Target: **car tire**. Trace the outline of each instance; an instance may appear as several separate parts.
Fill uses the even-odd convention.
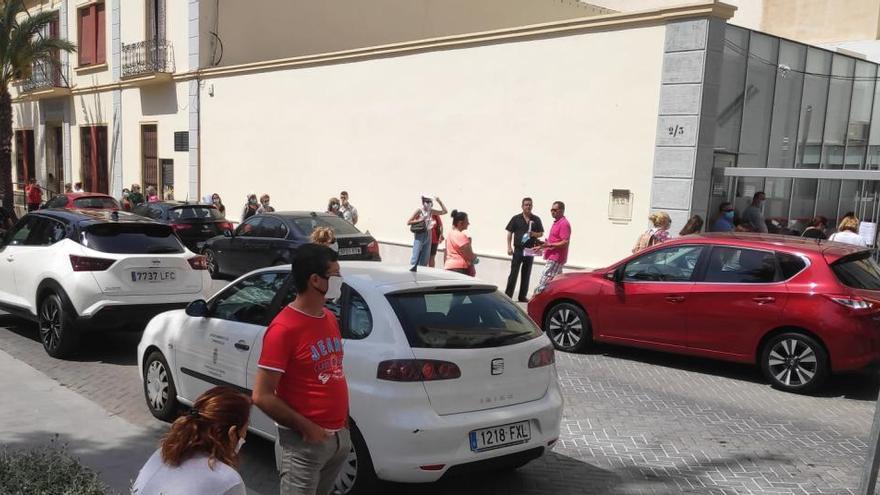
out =
[[[763,374],[773,387],[782,390],[792,392],[805,393],[820,387],[830,374],[830,367],[827,351],[816,339],[803,333],[795,332],[786,332],[774,336],[767,341],[762,348],[760,355],[760,364]]]
[[[544,320],[543,328],[556,349],[567,352],[580,352],[588,348],[592,343],[591,323],[586,313],[581,307],[569,302],[561,302],[551,307]]]
[[[333,495],[370,495],[376,493],[378,482],[367,446],[358,428],[352,422],[350,429],[352,448],[335,483]]]
[[[161,421],[172,422],[176,419],[179,406],[176,394],[176,387],[167,362],[160,351],[152,351],[144,362],[143,373],[144,397],[152,415]]]
[[[66,308],[62,299],[57,293],[50,293],[40,301],[38,311],[38,326],[40,340],[47,354],[55,358],[66,358],[75,351],[79,342],[79,336],[72,316]]]
[[[216,279],[222,276],[219,265],[216,259],[216,253],[211,249],[207,248],[203,250],[203,254],[206,258],[207,270],[212,279]]]

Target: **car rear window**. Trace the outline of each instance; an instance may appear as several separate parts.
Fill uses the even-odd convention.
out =
[[[75,208],[90,209],[119,209],[119,204],[114,198],[106,197],[82,197],[75,199],[73,203]]]
[[[82,234],[81,244],[91,249],[103,252],[122,254],[152,254],[181,253],[185,250],[168,225],[150,224],[119,224],[109,223],[94,225],[86,228]]]
[[[880,290],[880,266],[872,259],[870,251],[865,251],[844,257],[832,264],[831,267],[836,276],[841,283],[849,287],[860,289],[875,290]]]
[[[205,206],[193,206],[188,206],[176,207],[169,210],[169,219],[173,221],[178,220],[223,220],[226,218],[218,209]]]
[[[497,347],[523,342],[540,336],[541,332],[528,316],[509,299],[494,289],[452,289],[421,292],[394,293],[387,296],[402,326],[411,347],[416,348],[435,348],[458,349]]]
[[[344,235],[361,234],[361,232],[349,222],[341,218],[332,216],[322,216],[318,217],[297,217],[292,220],[306,237],[310,236],[313,230],[318,227],[330,227],[337,236]]]

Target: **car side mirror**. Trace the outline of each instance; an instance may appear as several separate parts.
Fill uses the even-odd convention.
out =
[[[614,282],[618,284],[622,283],[624,274],[624,270],[623,266],[622,266],[612,271],[607,272],[604,277],[608,280]]]
[[[208,305],[206,301],[202,299],[198,299],[188,304],[185,311],[188,316],[195,317],[204,317],[208,316]]]
[[[225,229],[223,232],[224,237],[230,238],[234,237],[234,233],[233,231],[229,229]]]

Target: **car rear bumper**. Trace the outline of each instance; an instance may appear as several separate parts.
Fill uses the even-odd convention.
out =
[[[423,414],[406,414],[410,421],[402,420],[404,415],[388,415],[378,418],[380,431],[373,430],[367,441],[377,476],[382,480],[411,483],[432,482],[446,476],[452,476],[517,464],[539,457],[558,440],[563,404],[563,398],[557,385],[553,384],[543,398],[539,400],[496,409],[440,416],[431,411]],[[468,437],[472,430],[508,424],[526,420],[530,421],[531,437],[527,443],[481,452],[471,452]],[[432,470],[423,469],[422,466],[434,466]],[[362,430],[371,426],[359,424]]]
[[[101,330],[132,331],[142,331],[150,319],[163,312],[185,308],[189,302],[168,302],[153,304],[122,304],[106,305],[88,316],[80,316],[77,320],[78,329],[82,331]]]

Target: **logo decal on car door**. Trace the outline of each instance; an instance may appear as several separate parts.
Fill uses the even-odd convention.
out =
[[[504,360],[501,358],[496,358],[491,361],[491,375],[501,375],[504,371]]]

